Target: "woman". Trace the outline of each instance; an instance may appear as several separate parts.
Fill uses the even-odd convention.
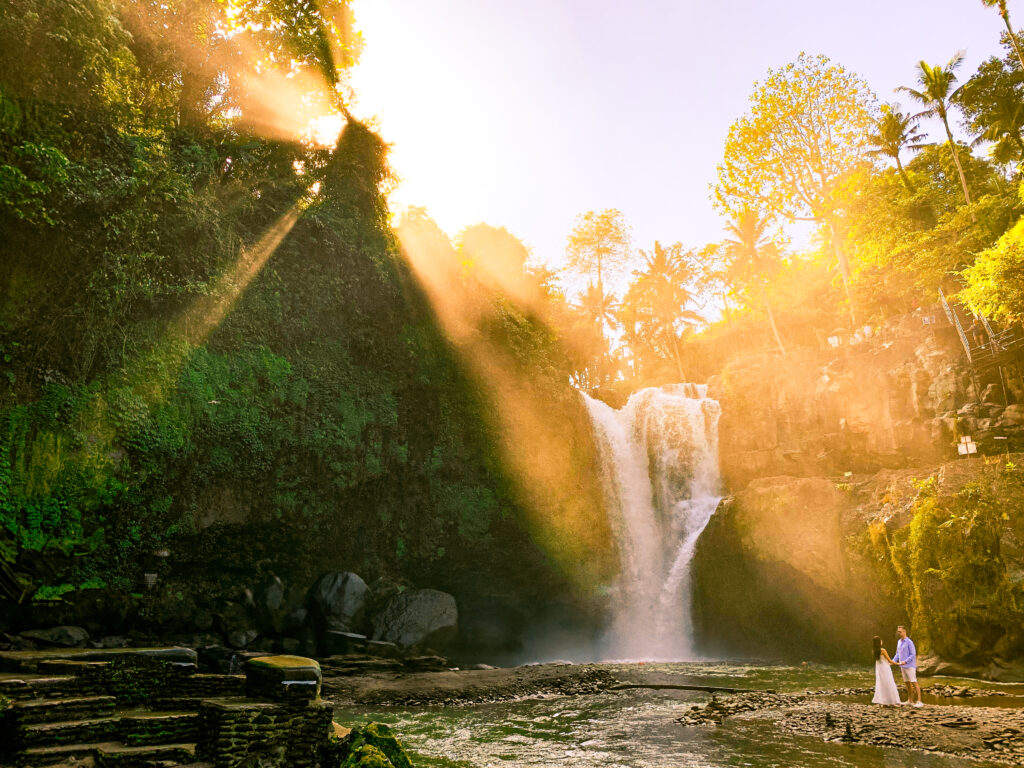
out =
[[[874,636],[872,641],[875,661],[875,689],[872,703],[884,705],[901,705],[899,694],[891,668],[892,660],[882,645],[880,636]]]

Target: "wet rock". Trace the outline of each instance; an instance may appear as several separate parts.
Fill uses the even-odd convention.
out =
[[[217,624],[229,645],[238,649],[243,649],[250,645],[258,636],[255,620],[250,609],[244,605],[234,602],[226,602],[217,615]]]
[[[458,612],[455,599],[452,595],[434,589],[422,589],[402,593],[391,600],[381,614],[374,618],[373,624],[374,628],[373,639],[392,642],[404,649],[417,647],[443,649],[455,638],[458,626]]]
[[[279,577],[273,576],[263,586],[260,590],[256,602],[257,613],[260,624],[271,632],[279,633],[283,630],[286,618],[290,609],[286,601],[286,592],[284,584]]]
[[[90,643],[91,647],[98,649],[123,648],[128,646],[129,642],[128,638],[121,636],[106,636]]]
[[[366,584],[357,574],[350,572],[330,572],[320,577],[312,589],[310,596],[310,611],[318,626],[325,630],[347,632],[359,631],[363,623],[369,596],[369,589]]]
[[[362,634],[329,630],[324,633],[322,646],[325,654],[330,656],[357,653],[365,650],[368,638]]]
[[[401,656],[401,650],[398,645],[392,642],[377,640],[368,640],[365,645],[367,654],[374,656],[383,658],[396,659]]]
[[[303,607],[299,607],[288,613],[283,622],[282,631],[286,633],[295,633],[302,629],[306,624],[308,617],[308,610]]]
[[[64,647],[85,647],[89,640],[89,634],[84,628],[75,626],[59,626],[54,628],[30,630],[21,633],[22,637],[44,645]]]

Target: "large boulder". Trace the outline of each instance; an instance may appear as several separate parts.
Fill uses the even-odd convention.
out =
[[[229,601],[224,603],[216,618],[217,624],[229,646],[238,649],[245,649],[255,641],[259,634],[254,617],[250,608],[237,602]]]
[[[305,621],[307,611],[302,606],[304,595],[302,591],[285,585],[279,577],[271,576],[258,591],[255,600],[256,614],[262,629],[277,634],[298,629]]]
[[[758,479],[720,506],[698,541],[693,574],[694,618],[700,647],[709,654],[834,661],[860,658],[871,637],[907,621],[890,585],[880,584],[866,561],[851,544],[843,519],[854,511],[849,491],[825,478],[777,477]]]
[[[373,639],[392,642],[404,649],[415,648],[429,648],[441,650],[455,638],[458,626],[458,613],[455,598],[447,593],[431,589],[423,589],[403,592],[392,599],[385,608],[373,621]]]
[[[314,620],[322,631],[358,632],[364,622],[369,593],[369,589],[365,582],[356,574],[351,572],[329,572],[320,577],[312,588],[310,598],[310,609]]]
[[[21,637],[49,646],[70,647],[85,647],[90,637],[89,633],[83,628],[75,626],[59,626],[46,629],[29,630],[21,633]]]

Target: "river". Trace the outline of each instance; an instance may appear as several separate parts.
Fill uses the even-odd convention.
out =
[[[719,727],[683,727],[675,721],[690,704],[707,701],[708,693],[691,691],[633,689],[588,696],[537,697],[508,702],[446,707],[390,708],[338,708],[335,719],[347,725],[373,720],[390,724],[407,747],[415,765],[442,768],[486,768],[492,766],[603,768],[723,768],[727,766],[749,766],[753,768],[897,768],[952,768],[965,765],[965,759],[857,744],[827,743],[819,739],[788,734],[764,722],[727,722]],[[817,665],[800,666],[705,663],[607,665],[622,680],[796,691],[868,686],[873,682],[871,670]],[[985,685],[1020,695],[1000,700],[976,700],[981,705],[1024,706],[1024,685]],[[934,682],[975,685],[980,683],[937,677]],[[991,763],[970,761],[977,768],[990,768]],[[976,701],[962,698],[960,705]]]

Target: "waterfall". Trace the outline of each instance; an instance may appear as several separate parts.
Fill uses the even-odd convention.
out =
[[[618,659],[683,660],[696,658],[691,619],[690,568],[697,540],[719,503],[718,428],[719,402],[708,398],[705,385],[680,384],[637,391],[619,411],[584,394],[600,454],[606,498],[616,534],[622,569],[611,595],[612,620],[605,638],[605,655]]]

